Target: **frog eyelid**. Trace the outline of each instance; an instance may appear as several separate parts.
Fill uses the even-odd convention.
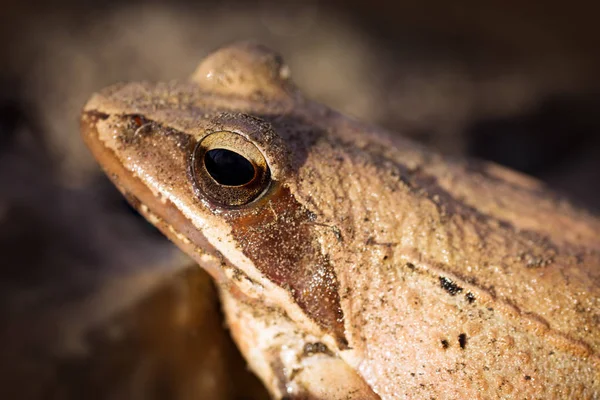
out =
[[[270,171],[271,177],[274,181],[284,181],[291,168],[290,165],[290,154],[284,142],[271,124],[265,120],[255,116],[243,113],[225,112],[219,114],[210,120],[206,126],[205,135],[199,140],[204,140],[205,137],[212,133],[220,131],[226,131],[238,135],[254,146],[262,155]]]

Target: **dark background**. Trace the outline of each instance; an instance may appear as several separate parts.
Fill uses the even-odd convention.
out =
[[[86,99],[96,90],[117,81],[185,79],[208,52],[235,39],[257,39],[281,51],[291,68],[293,77],[307,95],[359,119],[379,124],[455,156],[471,156],[492,160],[536,176],[581,205],[596,211],[600,210],[600,36],[597,7],[593,1],[382,1],[279,2],[271,1],[118,1],[3,1],[0,13],[0,316],[0,399],[128,399],[263,398],[264,394],[248,374],[222,328],[215,294],[205,276],[128,207],[99,171],[78,137],[78,114]]]

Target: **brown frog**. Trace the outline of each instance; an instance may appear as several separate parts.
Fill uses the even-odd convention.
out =
[[[258,44],[242,43],[223,48],[204,60],[188,82],[118,84],[93,95],[85,107],[81,122],[83,138],[112,181],[141,213],[212,275],[217,282],[230,330],[250,366],[276,398],[369,399],[600,398],[600,220],[550,192],[537,180],[489,163],[445,158],[407,139],[351,119],[303,97],[290,80],[290,71],[277,54]]]

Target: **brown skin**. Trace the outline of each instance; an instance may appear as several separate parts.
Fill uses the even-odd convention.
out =
[[[416,144],[382,130],[353,121],[305,98],[295,89],[280,58],[262,46],[244,43],[225,48],[205,59],[190,81],[164,84],[134,83],[110,87],[90,99],[82,115],[83,138],[110,177],[137,208],[217,280],[231,331],[247,360],[275,397],[344,399],[439,398],[597,398],[600,394],[600,220],[546,190],[540,182],[495,165],[444,158]],[[208,134],[226,132],[212,148],[226,148],[251,158],[257,148],[268,169],[268,182],[257,191],[253,184],[221,187],[210,179],[202,156]],[[260,157],[253,170],[263,168]],[[244,205],[246,197],[258,196]]]

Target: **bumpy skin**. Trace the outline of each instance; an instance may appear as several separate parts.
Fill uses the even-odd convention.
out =
[[[600,397],[600,220],[546,190],[539,182],[492,164],[444,158],[406,139],[352,120],[303,98],[290,81],[288,70],[277,55],[258,45],[243,43],[225,48],[205,59],[189,82],[124,84],[110,87],[90,99],[82,116],[82,132],[90,148],[114,182],[141,212],[218,280],[230,328],[246,359],[275,397],[339,399],[464,399],[492,398],[591,399]],[[190,162],[196,143],[212,131],[236,131],[259,147],[271,169],[272,186],[260,199],[233,210],[208,201],[195,184]]]

